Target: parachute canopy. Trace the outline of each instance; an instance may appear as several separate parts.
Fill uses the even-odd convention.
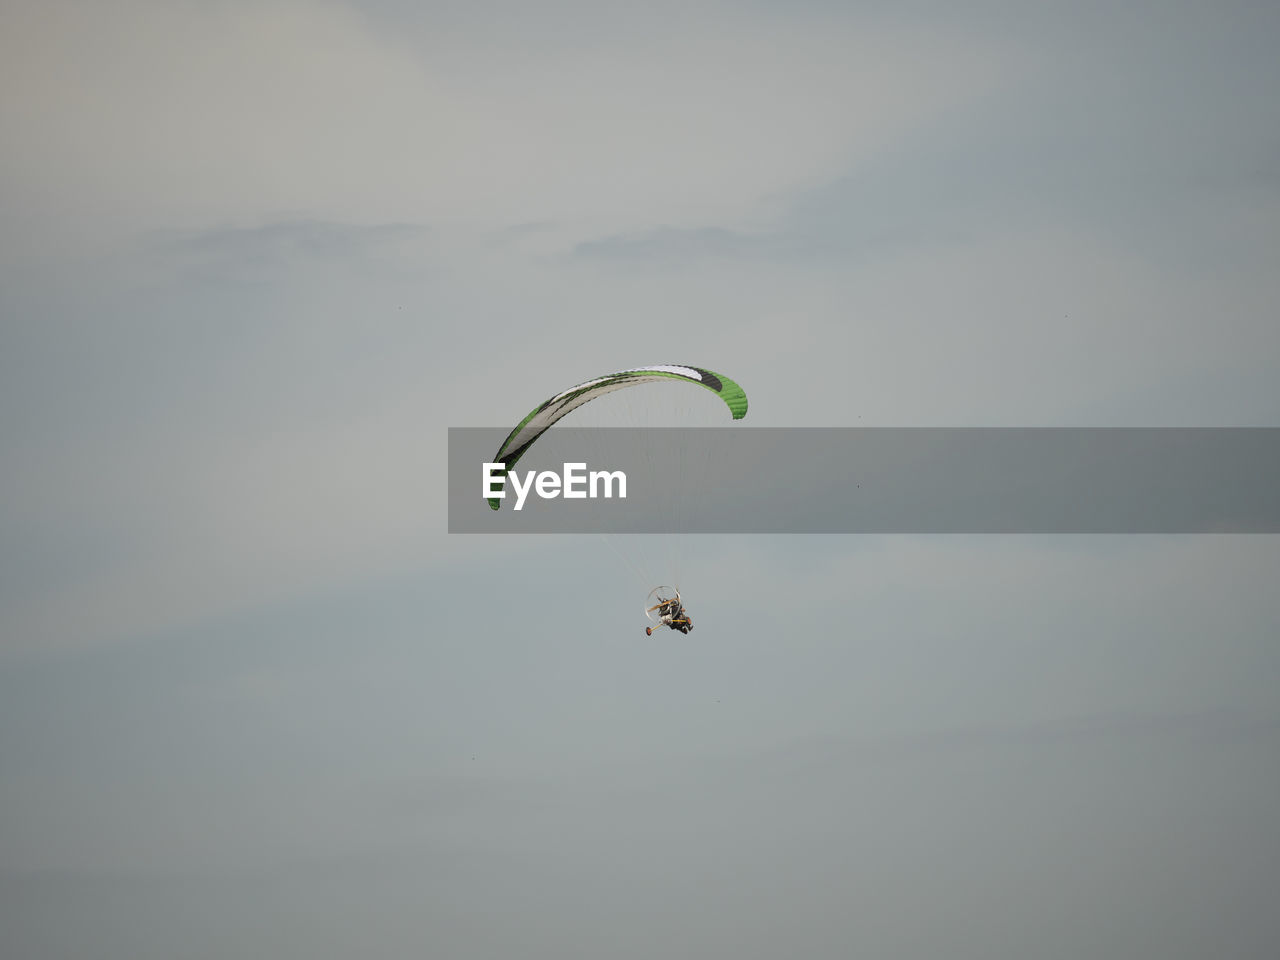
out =
[[[745,393],[739,385],[728,378],[707,369],[682,365],[655,365],[626,370],[593,379],[574,386],[552,397],[534,409],[510,433],[495,455],[492,462],[502,464],[504,470],[510,471],[523,455],[544,432],[567,414],[595,398],[624,388],[647,383],[669,381],[690,383],[714,392],[724,401],[734,420],[742,419],[747,411],[748,401]],[[499,510],[501,499],[488,499],[491,509]]]

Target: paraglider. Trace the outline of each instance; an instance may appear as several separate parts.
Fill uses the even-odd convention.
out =
[[[686,635],[692,630],[692,621],[683,605],[682,599],[677,588],[669,586],[658,586],[649,593],[649,604],[644,611],[653,624],[646,628],[646,635],[651,636],[655,628],[665,626]]]
[[[685,383],[701,387],[717,395],[728,409],[732,420],[740,420],[746,415],[748,404],[746,394],[736,382],[714,371],[689,365],[661,364],[628,369],[582,382],[556,394],[535,408],[513,428],[485,468],[493,476],[509,475],[517,463],[545,432],[567,415],[590,401],[615,391],[647,383]],[[645,612],[650,622],[645,634],[652,636],[655,629],[663,627],[688,635],[693,625],[677,588],[663,585],[650,590]],[[486,499],[492,511],[501,509],[502,497],[490,495],[491,487],[486,490]]]

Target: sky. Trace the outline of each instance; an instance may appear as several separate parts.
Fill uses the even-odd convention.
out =
[[[1274,4],[917,2],[523,3],[7,0],[0,8],[0,934],[0,954],[32,958],[629,957],[1272,957],[1280,934],[1273,893],[1280,884],[1279,542],[1273,536],[702,537],[622,549],[678,549],[695,633],[645,639],[639,613],[648,586],[594,537],[449,536],[445,526],[446,429],[506,426],[567,384],[641,363],[695,363],[728,373],[748,391],[752,426],[1276,426],[1280,415],[1280,72]]]

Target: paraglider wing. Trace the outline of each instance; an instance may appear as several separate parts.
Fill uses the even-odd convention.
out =
[[[743,419],[747,411],[748,402],[745,393],[739,385],[728,378],[707,369],[681,365],[652,365],[618,372],[581,383],[552,397],[536,408],[513,429],[491,461],[502,465],[502,470],[509,471],[540,436],[564,416],[593,399],[623,388],[652,382],[682,381],[703,387],[717,394],[728,407],[733,420]],[[501,499],[491,498],[487,500],[492,510],[499,510]]]

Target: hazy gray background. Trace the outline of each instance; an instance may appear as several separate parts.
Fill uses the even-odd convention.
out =
[[[7,958],[769,956],[1273,958],[1280,936],[1280,652],[1279,545],[1273,537],[706,538],[684,545],[694,635],[646,640],[636,619],[645,586],[595,538],[447,537],[444,494],[446,426],[501,426],[570,382],[640,362],[706,363],[745,385],[754,426],[1277,425],[1280,384],[1280,15],[1268,3],[483,4],[5,0],[0,18],[0,950]],[[549,595],[571,596],[573,624],[549,613]]]

